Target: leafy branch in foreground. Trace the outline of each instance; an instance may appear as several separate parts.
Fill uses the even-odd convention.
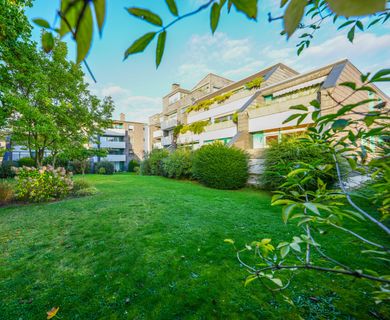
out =
[[[297,45],[298,49],[298,55],[309,46],[314,34],[325,20],[332,19],[334,24],[342,17],[348,18],[338,28],[351,27],[347,36],[352,43],[357,29],[364,31],[365,27],[361,18],[368,15],[370,19],[367,24],[366,29],[378,24],[386,22],[390,16],[390,12],[386,7],[386,0],[375,0],[371,1],[361,0],[281,0],[280,8],[284,9],[284,14],[280,17],[273,19],[269,13],[269,21],[283,19],[284,27],[282,33],[290,37],[297,29],[305,31],[299,36],[300,41]],[[257,20],[258,16],[258,0],[209,0],[194,10],[181,15],[175,0],[166,0],[167,7],[174,19],[165,24],[160,15],[146,8],[132,7],[126,9],[129,14],[158,28],[156,31],[149,32],[137,39],[132,44],[125,52],[124,60],[130,55],[144,51],[157,35],[156,58],[156,68],[160,65],[164,52],[167,34],[167,30],[180,21],[195,15],[210,8],[210,28],[213,34],[217,29],[223,8],[226,7],[229,14],[233,6],[238,11],[244,13],[248,19]],[[95,18],[101,36],[106,17],[106,0],[61,0],[61,5],[57,13],[61,20],[59,28],[51,26],[46,20],[39,18],[33,20],[37,25],[49,31],[42,41],[42,45],[45,51],[51,51],[53,40],[52,31],[56,32],[62,37],[70,32],[77,45],[77,62],[85,61],[86,56],[90,50],[94,31],[93,24],[93,14]],[[304,19],[309,19],[309,23],[303,23]],[[349,19],[352,15],[353,19]]]
[[[286,119],[285,123],[292,121],[301,122],[307,117],[311,117],[314,124],[308,128],[306,135],[300,138],[300,142],[332,155],[331,160],[326,165],[300,161],[294,163],[279,190],[275,191],[271,201],[273,206],[282,206],[282,218],[285,224],[294,220],[303,232],[295,235],[290,239],[274,245],[270,239],[255,241],[243,249],[237,249],[233,240],[228,239],[224,241],[234,245],[240,264],[245,267],[250,274],[245,281],[246,285],[255,280],[266,281],[265,286],[274,291],[279,291],[288,287],[295,273],[302,269],[368,280],[374,288],[372,293],[377,303],[390,300],[390,275],[383,272],[390,258],[390,230],[385,220],[389,217],[388,212],[390,200],[389,113],[387,102],[377,98],[374,83],[390,81],[390,69],[384,69],[372,75],[361,75],[361,86],[351,82],[342,83],[339,85],[350,89],[350,93],[341,100],[336,100],[329,91],[328,93],[335,103],[337,112],[322,115],[318,101],[311,101],[311,111],[304,105],[294,106],[290,109],[302,111]],[[352,236],[358,241],[363,258],[360,266],[351,266],[325,254],[325,250],[317,239],[328,232],[341,232],[346,236]],[[357,203],[346,183],[346,179],[351,172],[370,176],[370,188],[374,190],[371,197],[363,196],[367,203],[375,199],[378,209],[372,207],[368,210]],[[365,234],[344,224],[344,219],[360,223],[370,224],[385,236],[383,241],[372,240],[372,234]],[[319,173],[324,174],[336,169],[337,177],[337,186],[329,186],[319,178]],[[242,254],[249,251],[254,252],[257,260],[255,266],[243,261]],[[354,97],[363,91],[369,98],[360,101]],[[376,265],[375,271],[364,262],[367,258]],[[313,179],[316,183],[316,189],[312,187]]]

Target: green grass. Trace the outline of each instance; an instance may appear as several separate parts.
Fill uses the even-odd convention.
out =
[[[385,319],[387,311],[384,306],[375,306],[369,294],[370,287],[367,282],[311,272],[302,272],[295,277],[285,294],[293,298],[298,308],[286,304],[280,294],[273,295],[256,281],[244,288],[243,283],[247,274],[239,264],[231,247],[222,240],[232,238],[241,246],[256,239],[271,238],[276,242],[290,238],[298,232],[295,225],[284,225],[281,220],[280,208],[270,207],[270,195],[255,190],[225,191],[209,189],[192,182],[170,180],[159,177],[146,177],[127,174],[109,176],[91,175],[85,178],[98,188],[100,194],[94,196],[38,205],[12,206],[0,209],[0,319],[44,319],[48,310],[59,305],[58,319],[297,319],[298,314],[307,319],[370,319],[373,313]],[[335,232],[319,239],[328,253],[341,261],[357,264],[361,255],[354,239]],[[379,235],[373,234],[371,238],[378,241]],[[376,267],[368,263],[368,268]]]

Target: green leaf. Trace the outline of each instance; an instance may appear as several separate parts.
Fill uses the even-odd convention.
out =
[[[127,9],[130,14],[136,17],[146,21],[150,23],[158,26],[162,26],[163,24],[162,19],[156,14],[147,9],[137,8],[133,7]]]
[[[369,15],[386,10],[386,0],[369,0],[371,1],[363,0],[327,0],[328,5],[332,11],[339,15],[347,17],[354,16],[362,16]]]
[[[302,19],[307,2],[306,0],[291,0],[288,5],[285,11],[284,16],[284,28],[289,38],[292,35],[299,25],[299,24]]]
[[[332,129],[336,130],[343,129],[349,124],[349,121],[345,119],[337,119],[337,120],[333,122],[332,127]]]
[[[257,7],[258,5],[257,0],[231,0],[231,3],[233,3],[237,10],[242,12],[246,14],[246,16],[250,19],[256,20],[257,18]]]
[[[355,26],[353,26],[350,30],[347,35],[348,40],[352,43],[354,39],[355,33]]]
[[[301,116],[301,115],[299,112],[298,114],[294,114],[290,115],[287,119],[283,121],[283,124],[286,123],[290,122],[295,119]]]
[[[287,223],[288,220],[291,215],[294,208],[295,208],[296,204],[290,204],[288,205],[284,207],[283,206],[282,214],[282,218],[284,223]]]
[[[271,278],[270,280],[274,282],[274,283],[280,287],[282,287],[283,286],[282,281],[278,278]]]
[[[280,250],[280,254],[282,258],[286,257],[290,250],[290,246],[283,246]]]
[[[43,50],[47,53],[51,52],[54,46],[54,38],[51,32],[44,32],[42,36],[42,46]]]
[[[106,13],[106,0],[93,0],[94,7],[95,9],[95,13],[99,31],[100,36],[102,36],[102,32],[104,24]]]
[[[361,21],[357,20],[359,21],[356,21],[356,26],[362,31],[364,31],[364,27]]]
[[[344,27],[349,25],[355,23],[355,20],[351,20],[347,21],[342,24],[338,27],[338,30],[344,28]]]
[[[344,86],[349,88],[353,90],[356,90],[356,83],[352,82],[344,82],[339,84],[342,86]]]
[[[166,31],[164,31],[159,34],[157,43],[156,52],[156,68],[157,66],[157,69],[161,62],[165,47],[166,37]]]
[[[69,27],[74,31],[75,28],[80,15],[83,8],[83,1],[80,1],[74,2],[71,0],[62,0],[61,3],[61,15],[62,15],[60,24],[59,33],[61,37],[62,37],[71,31]],[[66,19],[66,23],[64,19],[64,17]]]
[[[383,82],[390,81],[390,76],[389,78],[390,73],[390,69],[383,69],[374,74],[370,81],[371,83],[374,82]]]
[[[244,286],[246,286],[253,281],[257,279],[257,275],[250,275],[246,278]]]
[[[297,125],[301,124],[305,119],[307,117],[308,113],[303,113],[305,114],[301,114],[301,115],[297,122]]]
[[[93,20],[92,15],[91,8],[88,4],[85,9],[81,17],[80,22],[76,31],[77,55],[77,60],[76,58],[77,64],[84,60],[90,49],[93,33]]]
[[[320,213],[318,209],[315,204],[314,204],[310,202],[306,202],[302,204],[308,209],[314,213],[318,215],[320,215]]]
[[[234,244],[235,242],[231,239],[224,239],[224,242],[227,243]]]
[[[177,6],[175,2],[175,0],[166,0],[166,2],[170,11],[174,16],[178,16],[178,10]]]
[[[49,29],[51,28],[49,22],[46,21],[46,20],[39,18],[35,18],[37,19],[33,19],[33,22],[37,25],[43,28]]]
[[[124,59],[127,59],[129,55],[141,52],[145,50],[145,49],[150,43],[153,39],[156,34],[156,32],[149,32],[138,39],[126,50]]]
[[[306,106],[302,105],[295,105],[297,106],[292,106],[288,109],[297,110],[309,111],[308,110],[308,108]]]
[[[218,25],[218,21],[219,22],[221,8],[218,3],[214,3],[212,6],[210,14],[210,24],[213,35]]]
[[[289,0],[281,0],[280,4],[280,8],[283,8]]]
[[[301,252],[301,249],[299,244],[295,242],[291,243],[290,242],[290,247],[294,250],[298,252]]]

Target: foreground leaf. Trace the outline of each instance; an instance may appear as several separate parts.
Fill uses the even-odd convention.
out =
[[[364,0],[327,0],[328,4],[332,11],[339,15],[348,17],[353,16],[360,16],[373,14],[382,11],[386,10],[386,0],[368,0],[370,1]]]
[[[246,14],[249,19],[253,19],[256,20],[257,18],[257,0],[231,0],[231,3],[233,3],[237,10],[242,12]]]
[[[93,21],[91,7],[88,5],[85,9],[80,21],[78,28],[76,31],[77,55],[77,64],[84,60],[90,49],[92,40],[93,32]]]
[[[137,8],[127,8],[128,12],[134,16],[146,21],[150,23],[158,26],[162,26],[163,24],[162,19],[156,14],[147,9]]]
[[[41,27],[49,29],[50,28],[50,24],[46,20],[39,18],[35,18],[37,19],[33,19],[33,22],[37,25]]]
[[[51,32],[45,32],[42,36],[42,46],[43,50],[47,53],[51,52],[54,46],[54,38]]]
[[[214,3],[211,9],[210,16],[210,24],[213,35],[218,25],[219,20],[220,16],[221,7],[216,3]]]
[[[307,2],[306,0],[291,0],[291,1],[287,7],[284,16],[284,28],[289,38],[292,35],[299,25],[299,24],[302,19]]]
[[[161,62],[165,47],[166,37],[166,31],[164,31],[159,34],[157,43],[156,54],[156,68],[157,66],[157,69]]]
[[[166,2],[170,11],[174,16],[178,16],[178,11],[177,6],[175,2],[175,0],[166,0]]]
[[[144,51],[147,46],[148,46],[155,36],[156,34],[156,32],[151,32],[144,35],[138,39],[126,50],[124,59],[127,59],[129,55],[137,53]]]
[[[106,13],[106,1],[104,0],[94,0],[93,3],[94,3],[96,18],[99,30],[100,37],[102,34],[102,32],[104,24]]]

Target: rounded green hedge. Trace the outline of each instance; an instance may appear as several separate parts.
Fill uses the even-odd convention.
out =
[[[243,187],[246,183],[249,175],[248,170],[248,156],[243,150],[233,147],[226,146],[219,142],[215,142],[215,143],[203,146],[195,152],[193,159],[193,167],[192,169],[194,177],[200,182],[208,187],[220,189],[238,189]]]
[[[192,158],[193,154],[190,150],[182,149],[178,149],[172,153],[166,158],[163,161],[163,167],[164,175],[170,178],[183,179],[190,178],[192,174]]]
[[[106,161],[102,161],[97,163],[96,162],[95,168],[95,172],[99,173],[100,174],[104,174],[109,175],[113,174],[115,170],[114,167],[113,163]],[[100,170],[103,168],[105,170]]]
[[[272,191],[275,190],[283,189],[282,185],[286,182],[286,177],[289,172],[299,167],[301,162],[315,166],[333,164],[332,154],[305,139],[301,139],[305,136],[301,134],[283,138],[282,142],[272,142],[265,152],[264,157],[264,171],[260,176],[260,185],[264,188]],[[336,172],[334,168],[325,174],[323,171],[319,170],[315,173],[314,178],[305,183],[305,188],[312,189],[317,189],[317,178],[319,178],[327,184],[332,185],[336,180]]]

